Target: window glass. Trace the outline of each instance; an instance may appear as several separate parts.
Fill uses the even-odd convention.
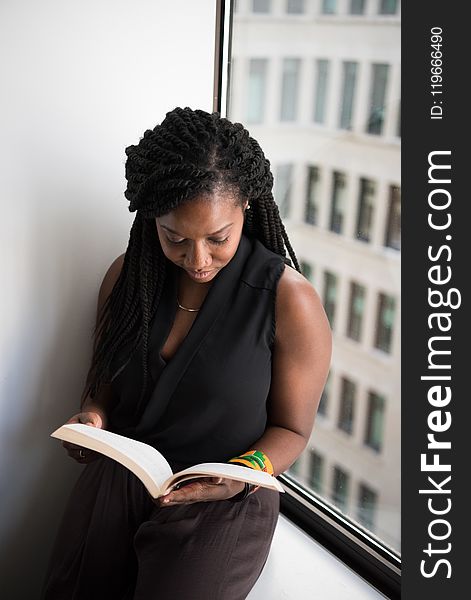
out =
[[[397,250],[401,250],[401,194],[399,186],[391,185],[389,188],[388,212],[386,226],[385,246]]]
[[[339,127],[342,129],[352,129],[352,124],[357,72],[357,63],[350,61],[343,61],[343,67],[342,90],[340,97],[340,110]]]
[[[252,0],[252,9],[253,13],[269,13],[271,9],[271,0]]]
[[[321,10],[322,14],[335,14],[336,10],[337,1],[335,0],[322,0]]]
[[[351,0],[350,3],[350,8],[349,10],[350,14],[355,15],[360,15],[364,14],[365,6],[365,0]]]
[[[338,428],[349,434],[351,434],[353,430],[354,412],[354,408],[356,391],[356,387],[355,383],[344,377],[341,380],[341,385],[340,406],[337,424]]]
[[[314,118],[315,123],[325,124],[326,114],[327,89],[329,77],[329,61],[324,59],[318,59],[316,62],[315,91]]]
[[[375,186],[374,182],[364,178],[360,178],[360,188],[356,229],[356,238],[362,241],[369,242],[371,238],[373,221]]]
[[[395,312],[395,299],[392,297],[382,293],[380,293],[378,299],[377,323],[376,330],[375,347],[387,353],[391,352],[391,346]]]
[[[365,442],[366,445],[378,452],[382,450],[383,441],[385,398],[375,393],[370,391],[368,395],[368,408],[366,425]]]
[[[339,172],[333,172],[333,178],[332,193],[330,217],[330,230],[336,233],[342,233],[346,205],[345,201],[346,189],[346,179],[344,174]]]
[[[369,133],[378,135],[382,133],[385,115],[385,105],[386,89],[388,76],[389,66],[385,64],[374,64],[372,67],[372,80],[369,110],[369,116],[367,126],[367,132]]]
[[[397,13],[398,7],[398,1],[396,0],[380,0],[379,11],[380,14],[385,15],[392,15]]]
[[[264,59],[251,59],[249,62],[249,73],[248,88],[247,103],[248,107],[247,112],[247,123],[261,123],[263,119],[265,104],[266,87],[267,67],[268,60]]]
[[[290,14],[300,14],[304,13],[304,0],[288,0],[287,5],[287,13]]]
[[[322,0],[301,3],[284,1],[255,3],[245,0],[233,17],[231,68],[227,91],[227,117],[244,124],[254,138],[258,140],[270,164],[274,179],[273,194],[303,274],[319,294],[333,332],[333,351],[330,373],[320,399],[312,437],[289,472],[299,484],[314,492],[335,511],[343,511],[343,517],[369,529],[381,542],[400,552],[401,544],[400,453],[397,441],[400,437],[400,261],[401,257],[400,98],[400,3]],[[304,18],[292,18],[303,3]],[[277,18],[262,18],[265,10]],[[396,15],[377,19],[379,13]],[[348,14],[369,15],[358,19]]]
[[[331,497],[335,505],[337,505],[343,512],[347,512],[347,504],[349,495],[350,479],[348,473],[338,466],[334,466],[333,473],[332,492]]]
[[[300,60],[298,59],[288,58],[283,60],[282,86],[281,95],[281,106],[280,121],[294,121],[297,116],[299,74]]]
[[[355,282],[351,282],[350,289],[350,296],[349,311],[347,329],[347,336],[356,341],[360,341],[364,307],[365,295],[365,288]]]
[[[375,517],[377,501],[377,493],[369,488],[366,484],[360,483],[359,486],[358,509],[358,519],[361,524],[373,531],[375,530]]]
[[[318,218],[318,206],[319,184],[319,180],[320,176],[318,167],[314,166],[308,166],[308,176],[306,200],[305,211],[305,222],[309,224],[316,225]]]

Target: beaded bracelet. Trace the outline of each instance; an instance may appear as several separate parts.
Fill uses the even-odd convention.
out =
[[[254,469],[263,471],[273,475],[274,471],[272,463],[264,452],[260,450],[250,450],[242,455],[237,456],[233,458],[228,461],[230,463],[237,463]]]

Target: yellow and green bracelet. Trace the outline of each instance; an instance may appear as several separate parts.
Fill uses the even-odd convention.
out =
[[[260,450],[250,450],[242,455],[237,456],[233,458],[228,461],[230,463],[235,463],[240,464],[253,469],[262,471],[267,472],[271,475],[273,475],[274,471],[272,463],[264,452]]]

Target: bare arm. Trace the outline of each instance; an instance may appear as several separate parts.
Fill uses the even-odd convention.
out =
[[[276,329],[272,367],[272,379],[268,403],[268,424],[263,436],[253,444],[253,448],[262,450],[271,459],[275,476],[285,471],[303,451],[307,444],[312,431],[321,395],[329,371],[332,348],[332,338],[329,323],[318,294],[307,280],[295,270],[287,267],[280,278],[277,294],[276,309]]]
[[[86,385],[80,403],[81,412],[97,412],[103,420],[103,427],[106,427],[107,421],[107,413],[110,407],[112,400],[112,395],[111,384],[103,385],[94,399],[87,395],[84,399],[83,395],[87,388],[90,381],[91,371],[91,367],[86,378]],[[98,317],[102,308],[108,297],[111,293],[121,271],[124,259],[124,254],[116,259],[111,265],[105,275],[99,291],[97,306],[97,316],[96,321],[98,325]]]

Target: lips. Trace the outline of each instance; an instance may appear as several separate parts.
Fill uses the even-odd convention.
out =
[[[200,272],[196,271],[186,270],[189,275],[194,279],[198,280],[202,280],[206,279],[211,276],[211,275],[214,271],[214,269],[212,270]]]

